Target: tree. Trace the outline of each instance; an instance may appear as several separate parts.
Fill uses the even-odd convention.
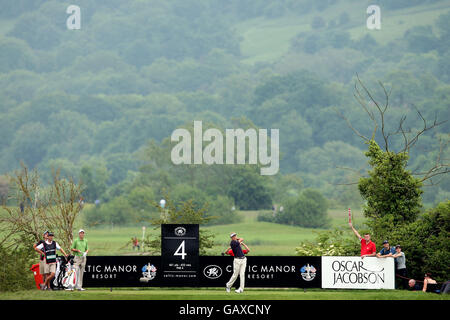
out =
[[[48,139],[50,132],[42,123],[38,122],[34,123],[29,123],[22,125],[16,133],[15,137],[12,143],[13,152],[14,156],[17,161],[24,161],[29,167],[33,168],[43,159],[46,154],[48,146]]]
[[[251,166],[242,166],[242,165],[234,169],[235,173],[232,178],[229,188],[228,195],[234,199],[236,206],[242,210],[249,210],[270,209],[272,204],[272,198],[264,182],[264,177],[262,177]]]
[[[207,224],[209,225],[230,224],[238,223],[242,221],[242,217],[235,211],[237,210],[232,210],[233,204],[233,199],[222,195],[218,195],[218,196],[208,202],[207,216],[212,218]]]
[[[208,223],[213,218],[206,215],[206,207],[204,207],[197,209],[191,200],[177,204],[173,201],[167,192],[164,197],[166,201],[165,208],[161,207],[159,203],[153,202],[153,205],[160,211],[160,217],[150,220],[150,222],[154,227],[155,230],[160,228],[162,224],[196,224],[203,225]],[[199,246],[200,254],[206,254],[208,249],[212,248],[214,243],[213,240],[214,236],[210,231],[199,229]],[[145,247],[150,248],[152,252],[160,252],[161,248],[161,237],[160,235],[152,239],[147,237],[145,241]]]
[[[191,201],[194,208],[198,210],[202,208],[202,207],[206,207],[209,199],[207,195],[203,189],[196,188],[191,186],[187,184],[178,184],[171,189],[171,196],[173,200],[176,204],[181,204],[188,201]]]
[[[0,176],[0,202],[1,204],[5,204],[8,197],[9,191],[9,181],[8,177],[4,176]]]
[[[16,204],[13,206],[2,205],[7,214],[0,216],[0,230],[3,238],[0,240],[0,244],[15,245],[13,240],[18,238],[31,239],[36,242],[41,239],[44,230],[52,230],[57,236],[58,240],[64,248],[68,249],[72,243],[74,223],[81,209],[81,205],[79,202],[82,186],[74,183],[73,179],[60,179],[60,174],[59,170],[52,170],[53,180],[51,185],[47,187],[42,186],[37,170],[30,172],[25,164],[21,163],[21,170],[15,172],[10,181],[12,192],[10,198],[10,202]]]
[[[101,166],[93,168],[88,165],[84,165],[81,169],[80,176],[80,180],[85,187],[83,191],[83,196],[87,202],[93,202],[101,197],[106,190],[107,189],[106,182],[109,176],[107,170],[104,166]]]
[[[418,119],[423,125],[415,130],[405,128],[406,115],[401,116],[398,122],[398,128],[394,131],[389,130],[386,122],[390,99],[390,94],[381,82],[379,82],[381,88],[384,95],[384,103],[380,103],[372,94],[357,76],[357,81],[355,84],[355,97],[367,114],[373,125],[371,137],[363,134],[353,126],[347,118],[338,111],[338,115],[342,117],[357,136],[359,136],[365,143],[369,145],[369,157],[374,157],[374,161],[373,165],[376,165],[376,159],[382,159],[374,148],[377,136],[383,143],[383,152],[391,155],[386,158],[391,168],[398,166],[398,161],[405,168],[411,150],[416,144],[420,137],[431,130],[447,122],[448,120],[438,121],[436,116],[431,124],[427,121],[419,110],[415,108]],[[427,168],[424,172],[410,173],[417,176],[421,183],[427,181],[433,186],[433,178],[450,173],[450,164],[444,161],[449,160],[442,157],[442,155],[448,148],[450,140],[448,136],[445,136],[439,139],[440,148],[435,157],[435,160],[431,168]],[[400,136],[403,142],[399,151],[395,152],[392,146],[392,138]],[[377,134],[377,129],[381,129],[379,133]],[[389,193],[389,190],[384,191]]]
[[[21,162],[21,170],[17,171],[10,179],[10,185],[12,190],[8,206],[3,205],[4,212],[0,216],[0,254],[4,260],[9,262],[0,271],[0,291],[15,290],[22,288],[31,289],[32,280],[30,276],[29,268],[36,253],[31,249],[33,244],[42,238],[43,230],[51,230],[56,234],[58,243],[68,251],[72,243],[74,223],[81,209],[79,201],[81,186],[74,183],[72,179],[60,179],[59,170],[53,171],[53,183],[46,188],[41,185],[37,170],[31,171]]]
[[[59,44],[63,36],[63,32],[62,28],[58,28],[55,23],[50,19],[51,15],[46,16],[43,12],[35,11],[37,12],[26,13],[17,19],[12,30],[7,35],[20,38],[26,41],[32,49],[46,50],[50,49]]]
[[[320,29],[325,27],[326,26],[326,22],[325,21],[322,17],[318,16],[315,16],[312,21],[311,24],[312,29]]]
[[[404,37],[407,43],[409,51],[413,52],[420,53],[428,52],[435,49],[439,46],[439,39],[434,36],[431,26],[415,26],[405,32]]]
[[[0,62],[0,72],[7,72],[11,70],[18,69],[34,69],[36,62],[36,58],[32,51],[29,47],[25,42],[18,39],[12,38],[2,38],[0,41],[0,50],[4,58]]]
[[[285,224],[293,225],[308,228],[324,228],[329,226],[329,219],[327,215],[328,204],[326,199],[318,191],[310,189],[305,189],[299,196],[287,198],[287,202],[283,211],[276,214],[275,218],[275,222]]]
[[[73,178],[63,179],[60,176],[60,170],[58,169],[52,171],[53,179],[48,200],[48,205],[45,212],[44,221],[48,229],[57,231],[58,240],[64,248],[70,248],[73,241],[73,231],[77,217],[82,209],[82,205],[79,200],[80,200],[82,191],[82,185],[74,182]]]
[[[388,221],[396,225],[404,223],[410,223],[416,220],[422,206],[421,200],[421,196],[423,192],[421,189],[422,183],[418,178],[413,177],[406,167],[409,155],[405,152],[396,153],[391,151],[383,151],[373,139],[369,143],[369,150],[365,153],[369,160],[369,164],[373,169],[368,172],[369,177],[360,178],[358,186],[361,195],[366,202],[364,206],[364,215],[370,219],[373,230],[380,220]]]
[[[414,131],[404,129],[406,116],[401,117],[396,131],[390,131],[385,121],[389,105],[389,98],[390,94],[380,82],[385,96],[384,104],[379,103],[370,92],[358,78],[359,87],[355,84],[355,97],[366,112],[373,124],[372,134],[371,138],[367,137],[351,125],[346,118],[348,124],[355,134],[362,138],[368,146],[366,155],[369,159],[369,164],[372,168],[368,173],[368,177],[360,177],[358,187],[362,197],[367,201],[363,208],[364,214],[368,219],[368,224],[374,239],[393,239],[404,242],[412,237],[416,237],[425,222],[430,231],[441,228],[439,219],[427,219],[427,215],[419,217],[422,207],[422,187],[427,180],[432,186],[436,177],[446,175],[449,171],[449,166],[441,156],[448,143],[440,143],[440,150],[436,152],[437,156],[430,169],[415,174],[407,169],[410,152],[422,135],[440,125],[446,121],[438,122],[436,118],[431,124],[423,117],[420,111],[416,109],[419,118],[422,122],[422,127]],[[390,139],[399,135],[403,141],[399,151],[395,152]],[[419,246],[425,249],[431,253],[437,250],[434,243],[421,242]],[[423,259],[423,255],[412,255],[412,265],[417,264]],[[375,141],[378,127],[382,129],[378,136],[384,144],[384,149]],[[434,267],[438,269],[442,267],[435,259]],[[370,101],[370,105],[374,108],[375,112],[371,110],[366,98]],[[408,245],[411,252],[418,251]],[[448,216],[447,212],[444,216]]]
[[[448,263],[450,256],[450,245],[448,241],[450,234],[450,201],[447,200],[428,210],[415,221],[411,223],[396,226],[396,228],[386,229],[383,235],[393,244],[401,244],[403,250],[407,255],[407,265],[409,277],[417,279],[423,278],[423,274],[427,272],[432,273],[434,279],[440,282],[448,281],[450,273]]]
[[[30,172],[25,164],[21,163],[21,170],[15,172],[14,176],[10,177],[10,182],[12,191],[8,199],[16,205],[10,206],[3,205],[3,209],[5,210],[5,214],[0,216],[0,222],[2,238],[2,243],[9,242],[10,237],[14,235],[21,235],[27,238],[31,238],[37,242],[45,228],[44,219],[47,202],[41,197],[39,197],[40,183],[38,174],[36,170]]]

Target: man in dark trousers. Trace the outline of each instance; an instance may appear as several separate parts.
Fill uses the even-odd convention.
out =
[[[240,279],[240,287],[234,291],[237,293],[241,293],[244,291],[245,281],[245,273],[247,260],[240,245],[243,245],[249,252],[249,248],[243,243],[244,238],[237,238],[237,233],[231,233],[230,237],[231,237],[230,247],[233,252],[234,257],[233,266],[233,274],[232,276],[226,285],[226,290],[228,293],[239,275]]]

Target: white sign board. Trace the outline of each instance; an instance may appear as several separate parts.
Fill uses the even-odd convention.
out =
[[[395,271],[394,258],[385,258],[367,257],[363,259],[360,257],[322,256],[322,288],[347,289],[395,289]]]

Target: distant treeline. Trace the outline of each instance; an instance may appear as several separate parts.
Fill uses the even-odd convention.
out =
[[[126,198],[122,206],[151,212],[150,207],[139,207],[141,195],[157,201],[164,189],[173,192],[181,200],[194,196],[200,203],[211,203],[220,214],[233,207],[245,209],[269,209],[273,203],[281,203],[286,196],[300,197],[302,189],[318,189],[334,205],[361,204],[361,199],[354,183],[367,170],[366,147],[335,111],[341,112],[364,133],[371,132],[371,121],[353,98],[355,73],[382,98],[375,81],[381,80],[392,92],[390,102],[392,112],[386,122],[392,132],[397,129],[399,119],[418,108],[426,119],[447,119],[450,102],[450,14],[443,14],[433,25],[411,28],[401,37],[387,44],[378,43],[368,34],[354,40],[347,30],[349,16],[338,12],[333,22],[325,17],[292,39],[289,52],[274,63],[244,64],[240,46],[242,38],[235,25],[254,18],[272,19],[286,15],[320,16],[320,11],[349,1],[218,1],[149,1],[95,1],[81,0],[76,2],[82,9],[82,30],[68,31],[65,24],[67,3],[56,1],[14,1],[3,5],[0,15],[5,29],[0,38],[0,173],[5,174],[17,168],[22,159],[30,168],[39,168],[43,179],[50,179],[52,167],[60,167],[63,174],[85,182],[85,199],[90,202],[100,199],[103,204]],[[280,130],[280,172],[277,177],[260,177],[255,169],[245,166],[236,168],[195,166],[173,168],[170,163],[168,138],[176,128],[192,126],[192,120],[201,120],[216,128],[276,128]],[[428,135],[422,137],[410,155],[409,165],[412,171],[421,172],[430,167],[440,147],[438,137],[448,135],[450,126],[447,122]],[[450,179],[444,179],[437,185],[424,190],[424,203],[434,204],[449,197]],[[383,1],[378,4],[397,10],[424,3],[420,1]],[[421,127],[421,119],[411,116],[404,125],[413,131]],[[394,137],[393,147],[402,145],[402,136]],[[246,193],[243,186],[255,188]]]

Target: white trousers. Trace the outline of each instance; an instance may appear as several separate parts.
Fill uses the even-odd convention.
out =
[[[239,275],[240,277],[240,285],[239,289],[243,291],[244,290],[245,282],[245,272],[247,263],[247,259],[245,256],[244,259],[242,259],[234,258],[233,267],[233,274],[229,281],[226,285],[226,287],[231,288],[236,280]]]

